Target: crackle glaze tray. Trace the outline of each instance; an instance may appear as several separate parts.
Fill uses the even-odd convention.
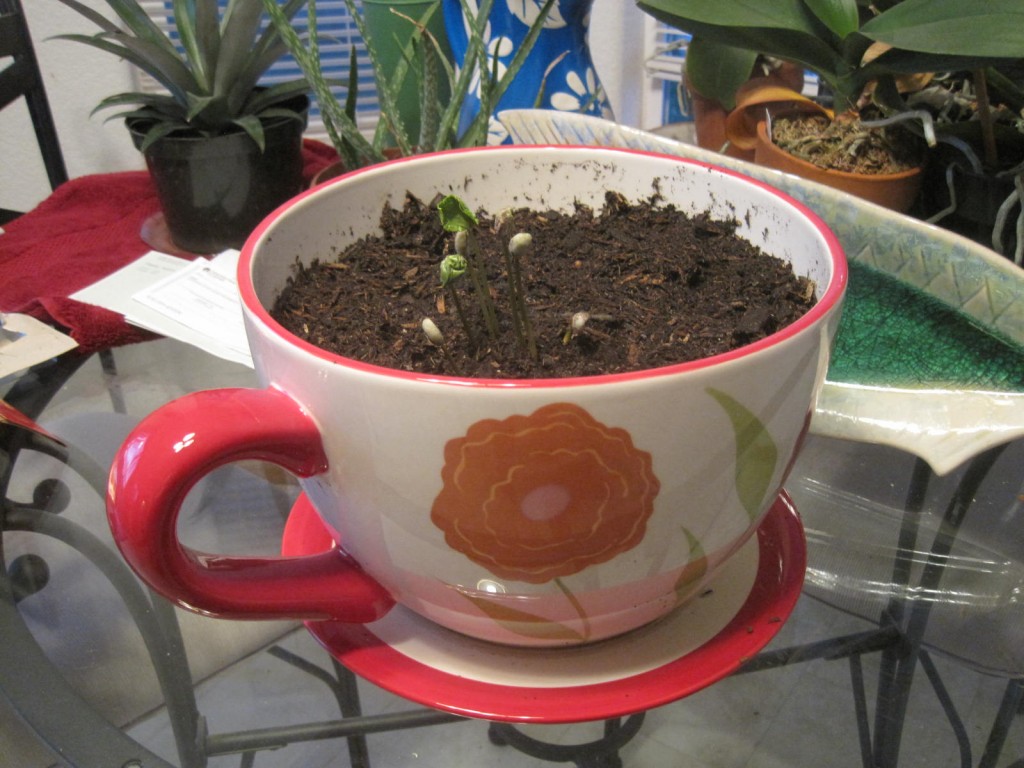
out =
[[[812,431],[825,436],[890,445],[922,457],[938,474],[946,474],[983,450],[1024,435],[1024,271],[1009,260],[965,238],[812,182],[599,118],[547,110],[511,110],[498,114],[514,143],[529,144],[618,146],[686,157],[729,168],[774,185],[811,207],[832,228],[846,251],[851,266],[849,290],[828,379],[812,422]]]

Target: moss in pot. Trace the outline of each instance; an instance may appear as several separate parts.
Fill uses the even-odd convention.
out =
[[[1018,58],[1024,47],[1024,10],[1016,0],[994,0],[988,3],[964,3],[957,0],[892,0],[870,3],[853,0],[826,3],[807,0],[754,4],[741,0],[638,0],[638,6],[660,20],[712,43],[714,60],[695,63],[702,69],[729,69],[729,60],[756,53],[795,62],[818,74],[832,103],[818,105],[818,113],[828,106],[844,121],[858,120],[864,107],[881,110],[886,119],[900,119],[934,146],[928,115],[908,108],[904,93],[920,88],[930,73],[970,69]],[[792,106],[807,107],[809,99],[789,89],[768,87],[736,99],[738,107],[730,117],[730,140],[743,148],[758,148],[760,163],[778,155],[759,146],[769,132],[758,128],[767,115]],[[812,172],[811,179],[843,188],[846,170],[835,175]],[[870,178],[860,180],[858,194],[875,186]],[[899,183],[898,174],[887,174],[877,184]],[[797,173],[807,166],[792,164],[780,169]],[[869,198],[878,203],[877,193],[869,192]],[[916,194],[914,187],[900,201]],[[701,58],[700,44],[694,51]],[[910,203],[899,203],[905,211]]]

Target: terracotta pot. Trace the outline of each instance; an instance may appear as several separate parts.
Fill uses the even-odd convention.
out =
[[[717,100],[700,94],[687,79],[686,86],[690,93],[693,107],[695,133],[698,146],[714,151],[721,151],[728,140],[726,128],[726,121],[730,111]],[[787,62],[769,76],[753,77],[744,85],[743,89],[769,84],[779,85],[799,92],[803,85],[803,71],[801,66]],[[728,156],[750,161],[754,160],[754,151],[742,149],[730,143],[723,153]]]
[[[348,172],[344,161],[340,159],[325,167],[315,174],[311,180],[309,185],[311,188],[336,178]],[[387,160],[394,160],[403,156],[398,148],[392,147],[382,149],[384,155]]]
[[[772,143],[768,135],[766,122],[762,121],[757,125],[757,140],[753,160],[760,165],[789,173],[835,188],[898,212],[906,212],[916,200],[920,192],[922,176],[922,167],[891,174],[860,174],[824,169],[784,151]]]

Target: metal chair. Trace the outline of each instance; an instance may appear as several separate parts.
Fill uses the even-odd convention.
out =
[[[0,59],[12,59],[0,73],[0,109],[4,109],[21,98],[25,99],[51,188],[54,189],[69,179],[66,168],[40,70],[20,0],[0,0]],[[14,219],[23,212],[0,208],[0,226]]]

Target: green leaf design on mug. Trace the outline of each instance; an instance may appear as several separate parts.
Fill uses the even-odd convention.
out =
[[[736,450],[736,489],[742,505],[752,520],[760,514],[763,501],[770,490],[778,459],[778,450],[773,439],[762,421],[753,413],[731,396],[719,390],[709,388],[706,392],[714,398],[728,415],[735,434]]]
[[[542,640],[559,640],[581,642],[585,640],[585,636],[569,627],[539,616],[513,608],[505,604],[464,593],[465,597],[497,623],[512,633],[525,637]]]
[[[683,568],[675,584],[674,589],[678,602],[682,602],[690,597],[693,587],[702,580],[707,572],[708,563],[706,554],[700,541],[687,529],[683,528],[689,547],[689,562]]]

